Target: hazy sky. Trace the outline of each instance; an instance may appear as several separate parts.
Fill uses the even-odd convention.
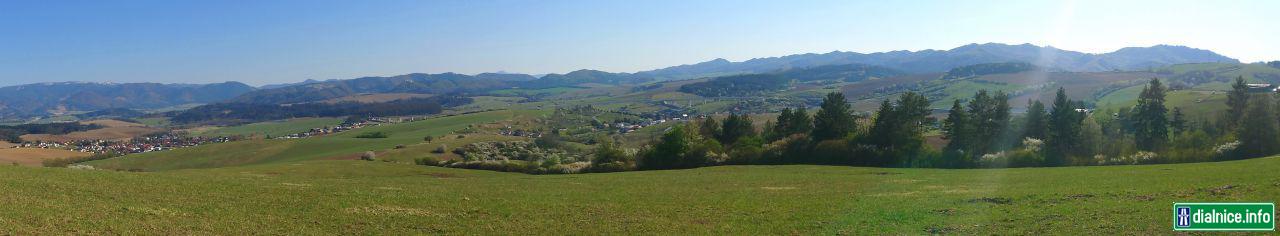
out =
[[[1207,49],[1248,62],[1280,59],[1280,1],[813,1],[425,1],[317,1],[97,1],[19,0],[0,2],[0,85],[61,81],[200,83],[238,81],[256,85],[302,81],[306,79],[339,79],[423,72],[475,73],[501,71],[536,74],[559,73],[586,68],[620,72],[632,72],[723,58],[735,61],[792,54],[840,51],[873,52],[896,50],[948,49],[970,43],[1030,43],[1099,54],[1130,46],[1172,44]]]

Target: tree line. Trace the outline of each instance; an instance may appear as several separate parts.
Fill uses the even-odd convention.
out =
[[[1152,78],[1144,87],[1135,105],[1114,111],[1096,111],[1087,109],[1083,101],[1069,99],[1064,88],[1058,89],[1051,105],[1029,100],[1026,113],[1014,116],[1011,112],[1008,93],[979,90],[971,98],[954,101],[944,119],[935,127],[928,98],[913,92],[904,93],[895,100],[884,100],[872,117],[858,117],[840,92],[829,93],[823,100],[817,112],[811,115],[805,107],[785,108],[776,118],[757,129],[749,115],[733,114],[719,120],[713,117],[675,126],[636,154],[636,167],[640,169],[672,169],[727,164],[789,164],[794,163],[897,167],[970,168],[1175,163],[1244,159],[1280,153],[1280,120],[1275,113],[1280,104],[1271,93],[1250,93],[1243,78],[1237,78],[1226,102],[1227,111],[1211,123],[1206,117],[1199,121],[1189,121],[1180,108],[1169,109],[1165,104],[1168,88],[1158,79]],[[937,151],[925,144],[925,131],[938,128],[947,144]]]
[[[63,122],[59,123],[33,124],[26,124],[7,126],[0,126],[0,140],[6,141],[12,143],[22,143],[20,136],[28,134],[49,134],[60,135],[80,131],[85,131],[102,128],[102,126],[95,124],[84,124],[77,122]]]

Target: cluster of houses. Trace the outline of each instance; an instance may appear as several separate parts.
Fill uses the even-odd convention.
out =
[[[186,147],[192,147],[205,144],[230,142],[242,139],[242,137],[192,137],[168,133],[163,134],[134,138],[126,141],[108,140],[85,140],[66,142],[48,142],[44,141],[28,142],[24,142],[18,147],[31,148],[61,149],[81,152],[94,153],[103,153],[128,154],[167,150]]]
[[[306,132],[285,135],[274,137],[269,137],[272,139],[293,139],[320,136],[352,130],[370,126],[375,126],[379,124],[368,121],[362,121],[355,123],[346,123],[331,127],[327,126],[320,128],[313,128]]]
[[[650,120],[637,123],[619,122],[613,123],[611,124],[607,123],[600,125],[603,127],[597,127],[604,129],[617,129],[617,133],[630,133],[645,127],[671,122],[675,122],[686,121],[690,119],[690,116],[686,114],[679,114],[681,115],[668,118],[664,118],[650,119]]]
[[[499,130],[499,135],[510,136],[525,137],[534,138],[538,138],[542,136],[542,132],[533,131],[529,131],[518,129],[511,129],[512,127],[508,126],[505,128]]]

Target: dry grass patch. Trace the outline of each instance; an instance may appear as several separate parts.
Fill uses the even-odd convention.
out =
[[[65,158],[90,156],[90,153],[79,152],[66,150],[56,149],[26,148],[4,148],[0,150],[0,164],[5,164],[16,163],[25,166],[42,166],[42,161],[50,159],[60,159]]]
[[[94,120],[81,122],[83,124],[95,124],[103,126],[104,128],[92,130],[75,132],[62,135],[40,134],[29,134],[20,136],[21,139],[31,141],[62,142],[66,142],[80,140],[117,140],[122,141],[162,131],[163,129],[148,127],[146,125],[115,120]]]

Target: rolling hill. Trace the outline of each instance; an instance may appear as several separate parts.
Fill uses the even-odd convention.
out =
[[[195,85],[191,84],[129,83],[116,84],[112,83],[66,82],[64,83],[47,83],[20,85],[0,88],[0,119],[16,118],[31,116],[56,115],[93,111],[115,108],[142,109],[154,109],[194,103],[210,103],[225,100],[254,90],[253,87],[237,82]]]

